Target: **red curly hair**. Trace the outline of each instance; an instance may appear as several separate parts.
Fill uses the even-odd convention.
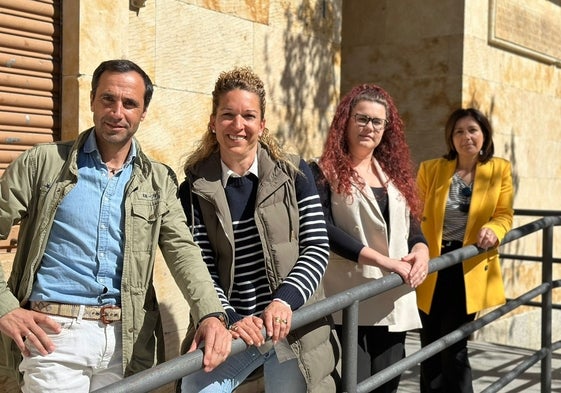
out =
[[[405,198],[413,216],[420,217],[421,209],[410,151],[405,139],[404,125],[392,98],[383,88],[373,84],[363,84],[355,87],[343,98],[337,107],[334,117],[332,121],[322,155],[319,160],[319,165],[327,181],[331,184],[335,184],[337,193],[344,194],[352,198],[351,183],[355,182],[364,186],[364,182],[352,167],[348,144],[346,136],[348,123],[354,108],[361,101],[369,101],[378,103],[386,107],[386,115],[388,122],[379,145],[375,149],[373,154],[388,177]]]

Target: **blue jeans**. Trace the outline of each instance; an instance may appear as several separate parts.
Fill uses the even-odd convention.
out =
[[[292,359],[279,363],[274,348],[262,355],[256,347],[252,346],[245,351],[230,357],[216,369],[208,373],[202,370],[182,378],[181,393],[206,393],[231,392],[243,382],[254,370],[263,364],[264,370],[265,392],[270,393],[284,393],[288,392],[295,393],[306,392],[307,384],[299,368],[297,359]]]

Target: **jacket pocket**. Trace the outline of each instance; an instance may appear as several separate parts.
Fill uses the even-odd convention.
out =
[[[162,209],[160,200],[156,200],[152,201],[147,201],[137,202],[132,205],[132,213],[133,219],[141,220],[148,223],[152,223],[160,219]]]
[[[158,240],[163,211],[166,210],[163,202],[158,199],[151,201],[137,201],[132,204],[131,221],[131,227],[127,228],[127,232],[133,236],[130,243],[134,251],[146,251],[151,253],[154,246]]]

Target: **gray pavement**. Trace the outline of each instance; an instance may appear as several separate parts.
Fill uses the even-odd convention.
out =
[[[473,384],[475,393],[481,392],[521,363],[525,359],[535,351],[487,343],[479,341],[468,341],[468,350],[474,378]],[[541,393],[540,381],[541,363],[538,362],[502,389],[501,393]],[[402,375],[398,393],[419,393],[419,367],[417,366]],[[551,393],[561,393],[561,354],[558,350],[552,357],[552,380]],[[420,349],[420,344],[418,332],[408,333],[406,344],[406,351],[409,355]]]

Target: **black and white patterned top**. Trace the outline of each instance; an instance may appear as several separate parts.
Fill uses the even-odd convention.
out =
[[[446,204],[443,232],[443,240],[452,241],[450,240],[463,241],[467,222],[472,193],[473,183],[467,184],[465,182],[457,173],[455,173],[452,180]]]

